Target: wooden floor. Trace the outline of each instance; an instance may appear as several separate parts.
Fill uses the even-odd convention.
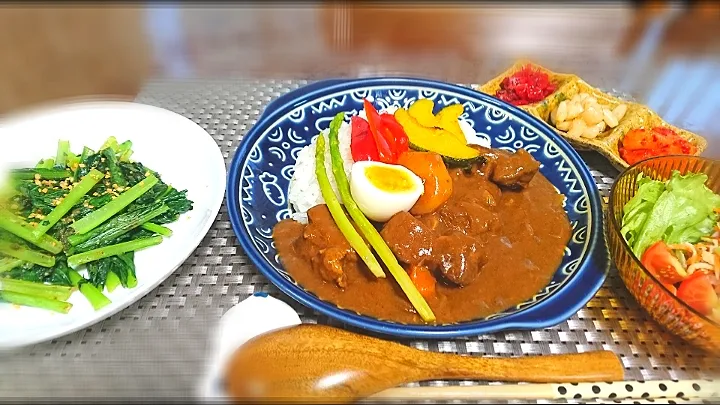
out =
[[[692,11],[677,12],[666,6],[637,9],[617,3],[538,4],[464,3],[454,6],[411,5],[362,7],[350,2],[304,3],[275,4],[265,7],[227,4],[209,7],[188,4],[180,8],[164,3],[156,8],[134,9],[128,7],[85,9],[62,7],[53,10],[0,8],[0,52],[17,57],[0,59],[0,79],[6,82],[0,95],[0,112],[45,98],[94,93],[134,94],[149,76],[184,78],[258,77],[315,79],[389,74],[425,77],[455,82],[483,83],[523,56],[555,70],[576,73],[595,86],[628,91],[675,124],[696,131],[710,139],[709,156],[720,157],[720,126],[715,118],[720,112],[720,7],[710,1]]]

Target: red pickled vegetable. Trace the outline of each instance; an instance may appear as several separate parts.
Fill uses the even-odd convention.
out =
[[[629,164],[633,164],[645,159],[656,156],[661,156],[681,154],[692,155],[697,152],[696,146],[680,136],[670,128],[662,127],[655,127],[649,130],[642,128],[634,129],[628,132],[622,139],[618,149],[621,157]]]
[[[520,70],[512,75],[505,77],[500,84],[500,88],[496,93],[496,97],[502,100],[517,106],[536,103],[541,101],[556,90],[556,85],[552,82],[547,74],[537,69],[528,64]]]

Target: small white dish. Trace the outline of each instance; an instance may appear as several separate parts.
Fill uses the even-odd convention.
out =
[[[264,293],[257,293],[235,305],[224,314],[210,344],[211,351],[205,377],[202,381],[198,394],[201,400],[215,402],[227,399],[222,382],[224,369],[234,352],[249,340],[264,333],[279,329],[301,324],[301,320],[295,310],[287,304]]]

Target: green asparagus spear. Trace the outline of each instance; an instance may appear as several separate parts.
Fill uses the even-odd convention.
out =
[[[385,277],[384,271],[370,249],[349,220],[335,195],[330,183],[326,172],[325,159],[325,139],[321,133],[316,140],[316,174],[322,195],[335,222],[353,249],[358,253],[369,269],[376,277],[381,278]]]
[[[338,132],[344,118],[344,114],[340,113],[335,116],[330,125],[329,139],[332,168],[337,186],[346,209],[366,239],[373,247],[410,301],[424,321],[429,322],[435,321],[435,315],[406,272],[401,266],[385,241],[359,208],[352,197],[348,180],[344,168],[344,164],[339,148]]]

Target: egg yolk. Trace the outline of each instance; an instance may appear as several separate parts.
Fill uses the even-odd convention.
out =
[[[400,192],[409,191],[414,188],[414,184],[411,178],[407,174],[402,171],[391,168],[378,166],[371,166],[366,168],[365,169],[365,175],[369,182],[379,189],[391,192]]]

